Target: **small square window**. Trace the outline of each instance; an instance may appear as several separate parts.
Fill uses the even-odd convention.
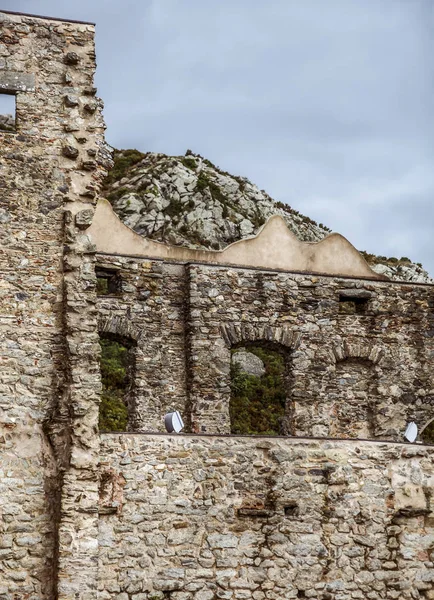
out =
[[[339,296],[339,313],[344,314],[365,314],[368,306],[368,299],[366,298],[345,296]]]
[[[291,502],[291,503],[285,506],[284,507],[284,513],[286,517],[297,517],[299,514],[299,507],[297,503],[295,502]]]
[[[117,295],[122,292],[122,282],[121,277],[119,272],[115,270],[104,269],[96,267],[97,287],[97,296]]]
[[[16,132],[16,97],[14,94],[10,94],[0,93],[0,132]]]

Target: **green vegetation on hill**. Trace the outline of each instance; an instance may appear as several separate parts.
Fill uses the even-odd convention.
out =
[[[113,155],[114,163],[113,167],[109,172],[104,184],[107,187],[126,176],[131,168],[147,156],[143,153],[134,149],[128,149],[126,150],[115,150]]]
[[[285,385],[285,364],[283,356],[279,352],[255,346],[246,348],[263,361],[265,368],[265,374],[261,377],[249,375],[241,371],[240,367],[236,363],[231,363],[231,400],[230,405],[231,433],[236,434],[281,435],[281,423],[285,413],[286,394]]]
[[[99,418],[99,429],[103,431],[126,431],[128,414],[124,400],[127,378],[128,349],[118,342],[106,339],[100,339],[101,351],[101,357],[100,361],[102,385],[102,391]]]
[[[378,256],[368,252],[364,251],[359,251],[369,265],[374,265],[379,263],[384,264],[388,266],[395,267],[399,267],[405,265],[411,265],[412,261],[408,257],[404,257],[404,256],[399,259],[395,257]],[[415,263],[417,266],[422,267],[422,263]]]
[[[6,123],[0,123],[0,131],[12,132],[16,131],[15,127],[13,125],[9,125]]]

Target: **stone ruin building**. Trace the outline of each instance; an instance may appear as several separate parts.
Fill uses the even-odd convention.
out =
[[[270,220],[256,238],[238,242],[221,252],[172,247],[143,239],[122,224],[98,192],[112,160],[104,139],[104,125],[94,84],[95,58],[93,24],[0,12],[0,92],[14,97],[16,115],[0,133],[1,329],[0,471],[0,600],[147,600],[434,599],[434,448],[419,438],[413,445],[404,441],[405,424],[414,420],[421,432],[434,418],[434,287],[429,285],[387,281],[374,274],[350,243],[335,233],[316,245],[298,242],[278,217]],[[231,349],[254,344],[275,348],[285,359],[287,397],[282,437],[230,435]],[[108,336],[128,344],[131,364],[127,432],[98,432],[100,390],[99,339]],[[184,435],[165,434],[162,417],[170,410],[180,410],[187,425]],[[106,283],[106,293],[96,296],[98,279]]]

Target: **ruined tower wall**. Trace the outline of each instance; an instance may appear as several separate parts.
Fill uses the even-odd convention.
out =
[[[56,593],[57,569],[63,581],[58,598],[76,598],[74,592],[80,588],[80,598],[92,598],[85,573],[96,568],[91,555],[95,553],[96,520],[86,517],[86,497],[75,483],[80,478],[93,478],[97,496],[97,422],[99,381],[93,262],[93,246],[83,233],[91,222],[98,189],[108,163],[104,143],[101,104],[95,96],[93,77],[95,68],[94,29],[92,25],[0,13],[0,91],[16,95],[16,132],[0,132],[0,218],[1,238],[0,269],[2,273],[0,331],[2,368],[0,373],[1,387],[0,414],[1,545],[0,596],[6,598],[52,599]],[[79,459],[85,451],[86,461]]]
[[[111,514],[107,503],[99,525],[99,599],[104,600],[119,598],[190,600],[236,599],[273,600],[304,598],[351,600],[355,598],[393,598],[404,600],[416,597],[430,599],[434,598],[434,514],[430,492],[434,485],[434,448],[374,442],[235,437],[104,434],[101,441],[101,469],[115,473],[118,483]]]
[[[189,302],[190,353],[196,357],[192,362],[190,388],[193,426],[195,431],[229,432],[221,414],[227,409],[230,383],[230,347],[254,342],[269,341],[284,347],[292,380],[288,395],[288,431],[294,435],[393,439],[400,440],[407,420],[414,420],[421,426],[434,417],[434,347],[433,328],[434,287],[428,286],[252,270],[216,268],[192,264],[189,268],[190,295]],[[367,385],[358,387],[350,371],[353,367]],[[342,366],[346,372],[351,362],[349,377],[338,376]]]

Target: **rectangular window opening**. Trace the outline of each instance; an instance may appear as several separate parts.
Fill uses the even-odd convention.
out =
[[[368,298],[346,296],[340,295],[339,298],[339,313],[344,314],[365,314],[367,310],[368,304]]]
[[[15,94],[6,94],[0,92],[0,132],[16,132],[16,98]]]
[[[96,267],[97,286],[96,290],[98,296],[119,295],[122,291],[122,282],[120,274],[117,270],[112,270]]]

